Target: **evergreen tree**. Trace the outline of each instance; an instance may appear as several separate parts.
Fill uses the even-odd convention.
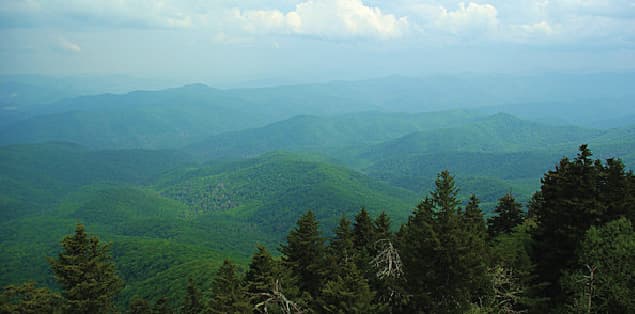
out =
[[[488,219],[488,230],[489,234],[492,238],[504,233],[507,234],[512,232],[513,228],[522,223],[524,216],[521,204],[517,202],[511,193],[506,193],[503,197],[498,200],[498,203],[494,211],[496,215]]]
[[[219,269],[215,277],[211,288],[213,297],[212,298],[209,305],[211,313],[251,313],[252,309],[248,300],[245,289],[242,287],[240,279],[238,276],[236,266],[228,260],[225,260],[223,264]]]
[[[404,269],[407,279],[404,283],[405,294],[404,298],[409,299],[408,306],[402,311],[415,313],[422,312],[431,312],[432,296],[431,292],[437,289],[435,281],[436,275],[436,261],[435,253],[440,249],[441,245],[440,241],[434,227],[434,223],[433,201],[429,198],[425,198],[417,207],[414,212],[408,219],[407,223],[402,225],[397,237],[397,243],[403,264]]]
[[[458,191],[454,184],[454,179],[446,170],[439,174],[435,183],[436,189],[418,207],[415,213],[402,228],[399,235],[400,250],[407,278],[406,289],[412,296],[410,312],[422,311],[440,313],[454,313],[466,311],[482,291],[487,283],[486,269],[488,252],[484,236],[472,232],[484,228],[476,225],[479,210],[477,198],[473,197],[469,205],[469,216],[463,213],[459,206],[460,202],[456,196]]]
[[[544,206],[544,201],[543,196],[541,191],[536,191],[532,196],[527,206],[527,218],[530,219],[534,219],[536,211],[539,211],[542,206]]]
[[[461,240],[464,247],[459,249],[460,256],[456,256],[463,261],[458,263],[463,265],[465,271],[464,275],[466,288],[470,291],[472,302],[478,302],[476,299],[484,296],[489,291],[490,283],[486,275],[488,267],[488,262],[491,255],[487,241],[487,232],[482,211],[479,205],[480,202],[476,195],[472,194],[465,209],[463,216],[463,223]]]
[[[313,297],[317,296],[322,284],[322,279],[325,275],[325,253],[324,240],[320,235],[318,228],[318,223],[312,211],[309,211],[298,220],[296,228],[289,233],[286,244],[281,246],[282,257],[284,266],[289,269],[298,280],[298,284],[301,291],[309,293]]]
[[[624,217],[629,218],[632,223],[635,223],[635,196],[635,177],[631,171],[626,172],[622,161],[618,159],[608,159],[604,170],[604,174],[599,178],[601,187],[600,197],[602,202],[606,203],[606,213],[601,217],[603,223]]]
[[[381,239],[390,239],[392,235],[390,230],[391,224],[390,217],[386,213],[382,211],[379,216],[375,219],[374,226],[374,236],[376,240]]]
[[[66,311],[70,313],[105,313],[110,312],[114,309],[113,298],[122,289],[122,281],[116,273],[115,266],[109,253],[111,246],[100,244],[97,237],[87,235],[82,224],[77,224],[75,234],[66,236],[62,242],[63,251],[59,254],[57,259],[50,258],[49,262],[57,281],[61,288],[65,303]]]
[[[360,251],[367,250],[371,248],[375,240],[373,224],[372,220],[369,214],[364,207],[359,212],[355,217],[353,228],[353,242],[355,247]]]
[[[376,308],[371,304],[374,298],[374,294],[369,287],[368,282],[357,269],[355,263],[349,260],[342,263],[339,267],[338,275],[333,280],[329,280],[324,286],[319,295],[320,312],[325,313],[372,313],[376,312]]]
[[[183,304],[181,308],[181,313],[186,314],[195,314],[202,313],[205,309],[203,302],[201,293],[191,278],[188,278],[188,282],[186,290],[186,294],[184,298]]]
[[[148,301],[142,298],[136,297],[130,302],[129,309],[128,313],[133,314],[152,314],[152,310],[150,305]]]
[[[629,179],[633,174],[623,174],[620,163],[611,160],[609,167],[604,167],[600,161],[591,159],[592,154],[586,145],[581,145],[579,155],[573,160],[564,157],[559,163],[555,170],[547,172],[543,178],[541,189],[542,201],[534,212],[537,226],[533,234],[536,246],[532,257],[536,264],[535,273],[538,281],[545,284],[543,296],[552,299],[552,305],[564,302],[560,284],[560,277],[563,271],[570,271],[576,267],[575,253],[586,232],[591,226],[600,224],[610,219],[628,214],[623,213],[628,210],[622,205],[624,199],[628,199],[635,193],[627,188]],[[607,186],[620,193],[616,194],[611,191],[606,190]],[[624,177],[628,179],[619,179]]]
[[[42,287],[36,287],[35,282],[28,282],[18,286],[12,285],[4,287],[0,295],[0,313],[15,313],[28,314],[51,313],[61,313],[62,298],[59,294],[51,292],[48,288]]]
[[[247,291],[250,295],[257,295],[263,293],[270,292],[276,279],[276,276],[274,268],[274,261],[271,255],[263,245],[257,245],[257,252],[252,257],[252,259],[245,277],[246,281]],[[260,302],[259,298],[255,297],[253,304]]]
[[[581,244],[578,256],[578,268],[569,275],[566,275],[563,280],[565,288],[572,293],[571,306],[570,311],[578,313],[635,313],[635,232],[630,221],[625,218],[620,218],[600,227],[591,227]]]
[[[256,252],[253,256],[246,275],[246,283],[247,293],[251,302],[252,308],[258,308],[257,311],[269,313],[270,312],[275,313],[279,312],[280,301],[284,302],[284,299],[294,302],[295,304],[304,308],[306,302],[301,297],[297,284],[292,276],[282,269],[280,263],[274,260],[265,247],[259,245]]]
[[[375,231],[373,220],[365,208],[362,208],[355,218],[353,226],[353,243],[357,254],[355,260],[358,270],[363,274],[365,278],[372,278],[372,271],[370,264],[374,254],[374,244],[376,239],[374,231]]]
[[[340,264],[349,260],[353,260],[354,256],[353,240],[353,236],[352,232],[350,228],[350,222],[343,216],[340,220],[338,225],[335,231],[335,235],[331,242],[329,246],[329,255],[332,257],[335,267]]]
[[[487,232],[483,213],[480,207],[480,201],[475,194],[472,194],[465,209],[464,218],[464,223],[467,229],[472,233],[481,237],[485,237]]]
[[[532,285],[532,275],[533,265],[530,257],[532,248],[534,244],[531,235],[536,226],[535,222],[531,219],[526,219],[522,224],[514,228],[512,232],[508,234],[502,234],[493,239],[491,243],[491,254],[493,269],[489,272],[495,277],[497,269],[502,271],[508,281],[506,284],[509,290],[517,289],[514,294],[510,294],[509,291],[499,291],[498,294],[493,296],[495,299],[493,303],[497,304],[501,303],[500,294],[507,294],[507,305],[519,312],[525,311],[535,307],[539,300],[532,298],[532,291],[539,287]]]

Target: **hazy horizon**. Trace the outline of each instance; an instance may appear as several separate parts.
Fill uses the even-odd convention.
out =
[[[119,75],[165,82],[172,86],[199,82],[218,87],[231,87],[243,84],[268,85],[366,79],[395,75],[421,77],[437,75],[490,74],[522,75],[548,73],[622,72],[635,70],[635,1],[506,1],[494,0],[473,2],[412,0],[384,1],[341,0],[259,1],[149,1],[94,1],[89,3],[78,1],[7,1],[0,3],[0,74],[32,74],[60,77]]]

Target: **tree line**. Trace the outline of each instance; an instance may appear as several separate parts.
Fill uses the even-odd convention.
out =
[[[314,213],[309,211],[302,215],[279,248],[280,257],[274,257],[264,246],[258,246],[245,273],[229,260],[224,261],[214,277],[210,291],[201,291],[190,277],[183,299],[172,302],[164,297],[153,302],[135,297],[128,306],[128,313],[479,313],[635,313],[635,176],[617,159],[595,160],[586,145],[582,145],[575,159],[564,158],[542,178],[540,190],[534,194],[525,211],[510,192],[500,198],[492,216],[486,219],[474,194],[465,202],[457,198],[458,189],[449,171],[438,173],[434,189],[415,208],[405,223],[396,228],[391,227],[391,219],[384,212],[373,218],[363,207],[351,222],[343,216],[330,237],[323,237]],[[82,225],[78,225],[75,233],[62,240],[62,253],[49,259],[60,293],[30,283],[5,287],[0,298],[0,313],[110,313],[116,311],[114,299],[123,286],[109,253],[109,246],[100,243],[96,237],[87,235]]]

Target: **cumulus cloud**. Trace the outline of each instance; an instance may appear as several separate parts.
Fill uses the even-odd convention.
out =
[[[235,11],[233,16],[242,26],[244,30],[253,33],[291,34],[313,36],[321,38],[334,39],[353,37],[358,37],[388,39],[401,36],[408,30],[408,21],[406,17],[396,17],[391,14],[385,14],[377,7],[366,6],[361,0],[309,0],[295,5],[295,10],[287,12],[276,10],[263,10]]]
[[[0,28],[62,28],[69,30],[92,28],[146,28],[194,30],[207,34],[214,43],[233,44],[271,35],[288,35],[337,40],[364,38],[388,39],[401,37],[433,43],[495,41],[532,44],[544,41],[551,43],[592,42],[609,45],[617,43],[635,44],[635,0],[386,0],[302,0],[277,1],[269,0],[247,1],[225,0],[206,1],[200,0],[91,0],[17,0],[13,1],[0,1]]]
[[[81,52],[81,48],[79,44],[70,41],[64,38],[59,38],[57,42],[59,47],[65,51],[74,53],[78,53]]]
[[[498,26],[499,22],[497,17],[498,13],[496,7],[490,4],[481,4],[470,2],[469,4],[459,3],[457,10],[451,11],[443,7],[439,7],[439,13],[435,22],[440,27],[454,33],[465,31],[474,32],[482,32],[495,30]]]

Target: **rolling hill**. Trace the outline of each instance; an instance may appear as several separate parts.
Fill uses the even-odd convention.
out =
[[[167,179],[156,187],[163,195],[186,203],[194,214],[220,213],[245,221],[255,222],[276,234],[285,233],[292,227],[299,215],[309,209],[313,209],[319,219],[325,222],[326,230],[330,230],[341,215],[345,214],[349,216],[364,206],[374,213],[384,210],[397,219],[406,217],[418,198],[414,193],[378,182],[360,173],[322,161],[308,160],[293,154],[283,153],[270,153],[257,158],[225,164],[210,171],[195,169],[189,170],[195,174],[183,173],[173,174],[179,180]]]
[[[400,138],[376,145],[360,156],[373,160],[389,159],[398,156],[437,152],[504,152],[539,151],[546,150],[550,147],[563,146],[575,147],[581,143],[589,141],[606,133],[606,131],[569,126],[553,126],[522,120],[508,114],[498,113],[460,127],[446,128],[415,132]]]
[[[368,112],[327,116],[316,116],[304,115],[273,123],[263,127],[224,133],[187,147],[188,152],[205,159],[254,157],[263,153],[279,150],[302,152],[317,152],[334,157],[343,157],[356,151],[364,149],[368,146],[390,140],[418,130],[428,130],[445,127],[456,126],[475,120],[476,116],[463,111],[446,111],[415,114],[375,112]]]

